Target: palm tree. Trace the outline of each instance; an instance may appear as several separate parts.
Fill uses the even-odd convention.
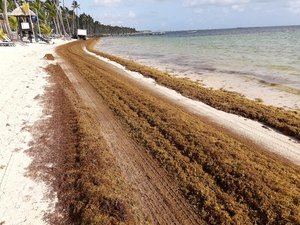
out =
[[[76,16],[76,12],[80,7],[80,6],[77,1],[73,1],[72,4],[73,13],[72,30],[74,36],[75,32],[75,24],[76,20],[75,22]],[[77,27],[78,29],[78,24]]]
[[[7,10],[8,4],[7,5],[7,0],[2,0],[2,7],[4,20],[5,26],[4,25],[5,31],[10,38],[11,36],[11,31],[8,18]]]
[[[45,8],[48,12],[50,20],[51,18],[52,20],[55,28],[56,34],[62,35],[61,34],[61,32],[57,15],[57,11],[56,4],[49,0],[47,0],[45,3]]]
[[[68,35],[67,34],[64,24],[62,15],[62,11],[60,6],[60,2],[59,0],[55,0],[55,3],[57,10],[58,21],[61,23],[62,32],[64,35]]]
[[[67,7],[63,7],[62,9],[62,13],[66,21],[66,23],[68,30],[69,35],[70,35],[72,31],[71,30],[69,20],[71,18],[72,20],[72,16],[70,17],[70,12],[68,8]]]
[[[42,4],[41,0],[34,0],[36,1],[32,2],[31,7],[35,12],[37,16],[38,30],[39,34],[41,34],[40,23],[40,21],[42,16],[41,15],[43,11],[42,8]]]

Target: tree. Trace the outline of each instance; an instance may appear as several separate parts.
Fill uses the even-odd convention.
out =
[[[9,23],[8,15],[7,10],[8,9],[7,6],[8,8],[7,0],[2,0],[2,8],[5,26],[5,28],[4,26],[5,31],[10,38],[11,36],[11,31]]]
[[[69,9],[68,8],[63,6],[62,11],[63,16],[65,19],[68,30],[69,36],[71,33],[71,29],[69,21],[70,18],[72,18],[72,16],[70,17]]]
[[[67,34],[64,24],[62,15],[62,11],[60,5],[60,1],[58,0],[56,0],[55,3],[57,11],[58,21],[60,22],[63,35],[67,35]]]
[[[52,21],[54,25],[56,33],[57,34],[62,35],[58,22],[57,13],[56,4],[49,0],[47,0],[45,3],[45,10],[47,10],[49,15],[49,17]]]
[[[16,17],[11,17],[13,16],[9,17],[9,24],[12,31],[17,31],[18,27],[18,21]]]
[[[40,0],[36,0],[30,5],[32,9],[35,13],[36,13],[38,21],[37,20],[38,30],[39,34],[41,34],[41,26],[40,21],[43,16],[42,13],[43,12],[45,11],[43,10],[42,9],[43,6],[41,1]]]
[[[76,19],[77,15],[76,17],[76,12],[80,7],[80,6],[77,1],[73,1],[72,4],[73,13],[72,30],[74,36],[75,32],[75,27]],[[77,27],[78,29],[78,25],[77,23]]]
[[[76,29],[81,27],[87,30],[88,35],[118,34],[122,34],[133,33],[137,31],[133,28],[105,25],[102,24],[98,21],[94,20],[94,18],[86,13],[78,14],[78,10],[80,6],[77,1],[72,1],[72,4],[70,8],[66,7],[63,1],[63,5],[61,7],[59,0],[30,0],[30,7],[37,15],[39,19],[39,30],[42,34],[49,35],[53,32],[59,35],[76,34]],[[19,3],[21,6],[24,0],[0,0],[0,13],[3,13],[7,19],[7,13],[13,10]],[[10,17],[8,21],[10,22],[10,27],[7,21],[3,26],[5,33],[10,34],[11,28],[15,29],[16,23],[15,18]]]

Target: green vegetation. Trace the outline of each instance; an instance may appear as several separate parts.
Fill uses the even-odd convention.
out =
[[[3,40],[4,39],[6,35],[3,30],[4,29],[0,29],[0,40]]]
[[[254,120],[256,120],[276,129],[284,134],[292,136],[300,140],[300,116],[298,112],[285,110],[284,109],[271,106],[267,106],[257,101],[248,99],[236,93],[230,92],[223,90],[214,90],[206,88],[195,82],[188,79],[175,77],[169,74],[150,67],[139,64],[133,61],[124,59],[94,50],[94,46],[97,40],[90,40],[87,46],[88,50],[111,60],[119,63],[124,66],[129,70],[141,73],[142,74],[147,77],[153,78],[156,82],[160,84],[175,90],[185,96],[194,99],[201,101],[215,108],[226,112],[235,114]]]
[[[123,27],[107,25],[102,24],[89,15],[84,13],[78,14],[78,10],[80,9],[80,5],[78,1],[73,1],[69,8],[64,5],[61,5],[61,1],[55,0],[48,0],[44,1],[40,0],[27,1],[21,0],[0,0],[0,13],[4,13],[4,21],[9,26],[5,26],[5,31],[10,37],[11,30],[6,28],[10,28],[14,31],[16,31],[17,20],[13,18],[11,19],[7,18],[8,13],[14,10],[17,6],[17,4],[21,7],[23,3],[28,2],[30,3],[30,8],[34,13],[38,15],[39,22],[42,35],[50,36],[52,33],[61,36],[71,36],[76,34],[77,29],[87,29],[87,33],[91,36],[113,34],[122,34],[133,33],[137,31],[133,28]],[[39,28],[36,27],[35,32],[39,33]]]
[[[9,17],[9,24],[12,31],[17,31],[18,27],[18,22],[16,17]]]
[[[196,116],[185,111],[143,89],[126,77],[117,75],[117,72],[95,58],[84,53],[82,49],[83,41],[66,45],[58,49],[58,53],[74,67],[98,92],[137,143],[144,148],[157,159],[160,163],[179,184],[183,193],[190,202],[197,207],[199,215],[209,224],[300,224],[300,184],[299,167],[291,165],[258,149],[254,146],[246,145],[203,122]]]
[[[10,36],[11,35],[11,31],[9,23],[8,14],[8,10],[12,5],[11,3],[6,0],[0,0],[0,11],[1,15],[0,20],[1,21],[0,25],[0,29],[4,29],[3,30],[6,34]],[[1,22],[4,21],[4,23]]]
[[[50,25],[42,23],[41,25],[40,23],[40,28],[41,34],[45,35],[46,36],[50,36],[52,34],[52,30]]]

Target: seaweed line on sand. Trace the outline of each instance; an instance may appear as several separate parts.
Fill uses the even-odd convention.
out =
[[[184,111],[165,100],[154,95],[138,86],[132,85],[128,78],[121,76],[115,76],[115,72],[111,67],[88,55],[83,50],[84,41],[61,46],[58,51],[63,58],[74,67],[77,72],[91,84],[128,131],[133,139],[157,159],[160,163],[178,182],[184,195],[196,207],[201,218],[209,224],[296,224],[300,222],[299,199],[299,179],[299,167],[288,164],[261,151],[250,145],[243,144],[230,136],[199,120],[197,116]]]
[[[154,79],[157,83],[170,88],[180,93],[184,96],[201,101],[202,102],[217,109],[242,116],[246,118],[261,122],[285,134],[300,140],[300,114],[296,111],[284,110],[286,109],[265,105],[260,102],[246,98],[237,93],[231,92],[224,90],[215,90],[203,87],[198,83],[189,79],[179,77],[175,77],[165,72],[134,62],[134,61],[125,59],[95,50],[94,47],[98,40],[99,39],[88,40],[87,47],[88,50],[96,54],[109,59],[123,65],[126,69],[140,73],[145,76]]]

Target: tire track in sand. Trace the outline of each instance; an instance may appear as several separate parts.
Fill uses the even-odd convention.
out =
[[[87,106],[92,109],[102,129],[102,134],[116,158],[126,180],[132,185],[135,190],[135,196],[141,207],[145,217],[155,224],[170,224],[182,225],[205,224],[197,215],[192,207],[188,203],[181,194],[178,187],[174,181],[167,175],[165,170],[159,166],[158,162],[153,159],[145,150],[135,144],[125,132],[108,107],[106,106],[101,97],[93,87],[89,83],[89,82],[80,76],[80,72],[76,71],[74,67],[70,66],[67,62],[62,62],[61,65],[76,90]],[[72,54],[70,51],[66,54]]]

